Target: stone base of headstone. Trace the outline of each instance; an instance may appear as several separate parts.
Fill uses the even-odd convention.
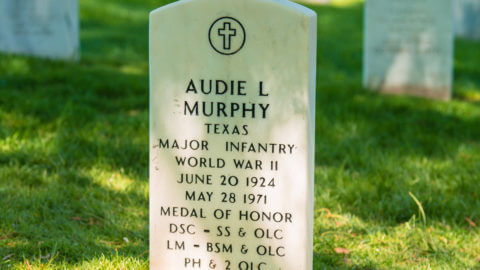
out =
[[[422,97],[446,101],[450,101],[451,97],[450,89],[446,88],[442,89],[429,89],[417,87],[384,87],[386,88],[381,88],[377,91],[381,93],[395,95],[407,95],[411,96]]]

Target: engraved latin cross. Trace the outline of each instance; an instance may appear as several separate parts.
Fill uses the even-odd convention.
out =
[[[231,48],[231,41],[232,37],[236,36],[236,29],[232,28],[231,27],[231,23],[229,22],[224,22],[223,24],[223,28],[218,29],[218,35],[223,37],[223,49],[226,50],[230,50]]]

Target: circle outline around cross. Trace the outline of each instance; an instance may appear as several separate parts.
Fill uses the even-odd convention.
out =
[[[211,46],[214,50],[220,54],[225,55],[231,55],[235,54],[243,48],[246,42],[246,32],[244,27],[240,22],[240,21],[232,17],[228,16],[224,16],[217,19],[213,22],[209,29],[208,36],[209,42]],[[212,30],[216,23],[224,19],[229,19],[234,21],[240,25],[241,29],[243,32],[243,39],[242,43],[238,49],[229,53],[226,53],[219,50],[214,46],[211,36],[212,36]]]

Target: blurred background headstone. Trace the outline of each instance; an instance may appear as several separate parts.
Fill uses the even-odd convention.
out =
[[[78,6],[77,0],[0,0],[0,51],[10,53],[42,57],[56,59],[75,60],[79,58],[79,29]]]
[[[480,0],[455,0],[455,30],[456,36],[464,38],[473,39],[480,39]]]
[[[436,99],[449,100],[451,96],[453,73],[453,23],[452,0],[367,0],[365,7],[364,58],[364,86],[369,89],[376,90],[386,93],[413,95]]]

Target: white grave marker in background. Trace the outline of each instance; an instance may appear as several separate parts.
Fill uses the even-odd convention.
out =
[[[313,195],[316,43],[316,14],[312,11],[290,1],[251,0],[195,0],[177,2],[153,11],[150,19],[150,269],[173,270],[185,269],[260,270],[274,269],[297,270],[312,270],[313,228]]]
[[[77,0],[0,0],[0,51],[10,53],[20,54],[58,59],[76,60],[79,56],[79,34],[78,5]]]
[[[453,73],[453,23],[452,0],[367,0],[365,8],[364,59],[364,87],[388,93],[414,95],[446,100],[451,99],[451,89]]]
[[[457,36],[465,38],[474,39],[480,39],[480,0],[454,0],[455,6],[455,32]]]

